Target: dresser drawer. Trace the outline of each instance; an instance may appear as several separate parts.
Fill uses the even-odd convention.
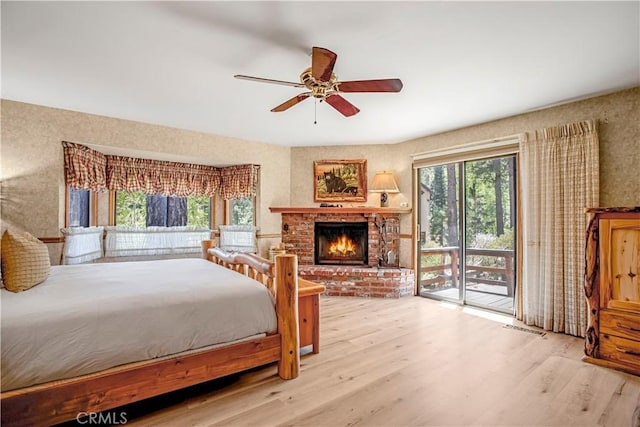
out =
[[[618,364],[630,367],[634,371],[640,371],[640,342],[626,339],[611,335],[600,334],[599,347],[599,356],[603,359],[618,363]]]
[[[621,311],[601,310],[600,315],[600,333],[613,335],[624,338],[640,341],[640,315]]]

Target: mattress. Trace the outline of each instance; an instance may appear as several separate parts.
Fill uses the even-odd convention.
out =
[[[147,360],[222,343],[228,343],[258,334],[274,333],[277,328],[274,299],[268,290],[259,282],[203,259],[173,259],[169,260],[54,266],[46,281],[24,292],[13,293],[1,288],[1,378],[2,392],[59,379],[69,378],[132,362]]]

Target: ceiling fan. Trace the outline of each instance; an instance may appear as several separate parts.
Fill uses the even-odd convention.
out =
[[[312,47],[312,66],[303,71],[300,76],[300,83],[277,80],[241,75],[233,76],[239,79],[303,88],[310,90],[300,94],[284,102],[271,110],[273,112],[281,112],[286,110],[306,99],[312,97],[325,101],[342,114],[347,117],[357,114],[360,110],[340,95],[341,93],[368,92],[398,92],[402,89],[403,85],[400,79],[389,79],[346,81],[342,82],[338,81],[333,69],[338,55],[327,49],[319,47]]]

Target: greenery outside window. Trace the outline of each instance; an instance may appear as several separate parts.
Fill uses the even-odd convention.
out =
[[[245,198],[240,198],[225,200],[225,224],[232,225],[256,225],[256,219],[255,210],[256,201],[256,197],[249,197]]]
[[[148,195],[141,192],[134,192],[116,191],[114,199],[114,225],[119,226],[125,226],[142,228],[152,226],[168,227],[183,226],[211,227],[211,198],[204,196],[190,196],[186,197],[155,195]]]

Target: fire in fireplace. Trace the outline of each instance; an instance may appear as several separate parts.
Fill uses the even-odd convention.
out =
[[[365,222],[316,222],[314,235],[315,247],[314,255],[315,264],[358,265],[366,265],[368,258],[368,224]]]

